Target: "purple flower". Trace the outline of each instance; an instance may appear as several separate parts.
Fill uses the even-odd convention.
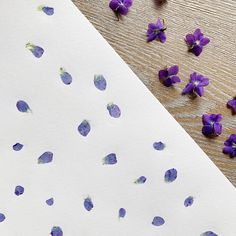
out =
[[[52,206],[54,204],[54,200],[55,199],[51,198],[46,200],[46,203],[48,206]]]
[[[44,164],[52,162],[53,158],[53,153],[48,151],[46,152],[44,152],[38,159],[38,164]]]
[[[72,83],[72,76],[61,67],[60,70],[60,75],[61,79],[64,84],[68,85]]]
[[[165,176],[164,177],[166,182],[172,182],[176,180],[177,176],[177,170],[173,168],[174,169],[170,169],[165,172]]]
[[[124,208],[120,208],[119,211],[119,218],[124,218],[126,214],[126,210]]]
[[[200,235],[203,236],[218,236],[218,235],[211,231],[206,231],[208,232],[204,232],[203,234]]]
[[[189,83],[186,86],[183,91],[183,94],[196,94],[201,97],[202,96],[204,95],[204,87],[208,85],[210,80],[202,75],[198,74],[195,72],[190,75]]]
[[[0,213],[0,222],[3,222],[6,218],[4,214],[2,213]]]
[[[150,42],[154,40],[158,40],[162,43],[164,43],[166,42],[166,38],[165,31],[167,29],[164,24],[164,20],[162,20],[159,18],[158,17],[157,23],[151,23],[148,25],[148,29],[146,34],[147,36],[147,41]]]
[[[157,142],[153,143],[153,148],[156,150],[160,151],[164,149],[165,148],[165,144],[160,141],[161,142]]]
[[[119,109],[118,105],[111,103],[107,105],[107,110],[108,110],[111,117],[115,118],[119,118],[121,114],[120,107]]]
[[[117,16],[122,15],[127,15],[128,12],[130,7],[132,6],[132,0],[111,0],[109,4],[109,7],[114,11]]]
[[[87,211],[91,211],[92,210],[94,206],[92,202],[91,198],[87,197],[84,201],[84,206]]]
[[[78,126],[78,130],[81,135],[85,137],[88,135],[91,129],[91,127],[88,121],[86,120],[82,121],[82,123]]]
[[[42,11],[46,14],[50,16],[54,14],[54,8],[46,6],[39,6],[38,9],[40,11]]]
[[[184,202],[184,206],[187,207],[191,206],[193,204],[194,200],[195,199],[191,196],[190,196],[186,198]]]
[[[207,45],[210,41],[210,39],[204,36],[200,29],[196,29],[194,33],[192,34],[187,34],[185,40],[189,48],[189,52],[190,50],[194,55],[199,56],[201,53],[203,49],[203,47]]]
[[[162,217],[158,216],[155,216],[152,222],[152,225],[156,226],[160,226],[164,224],[165,222],[165,221]]]
[[[19,111],[25,113],[29,111],[30,109],[29,105],[24,101],[23,100],[19,100],[18,102],[17,100],[16,106],[18,110]]]
[[[107,85],[106,80],[103,75],[95,75],[94,78],[94,84],[96,88],[102,91],[103,91],[105,90]]]
[[[20,151],[23,147],[23,145],[19,143],[17,143],[13,145],[13,150],[16,151]]]
[[[169,87],[176,83],[181,82],[180,78],[177,75],[179,71],[179,69],[178,65],[174,65],[174,66],[159,71],[159,78],[162,83],[167,87]]]
[[[15,195],[19,196],[23,194],[24,192],[24,187],[20,186],[16,186],[15,189]]]
[[[223,153],[227,154],[232,158],[236,157],[236,134],[231,134],[229,137],[224,143]]]
[[[109,165],[113,165],[117,163],[116,153],[115,155],[115,153],[112,153],[108,154],[105,158],[104,156],[103,163],[104,164]]]
[[[50,236],[63,236],[63,232],[61,228],[58,226],[54,226],[52,229],[50,234],[52,235]]]
[[[203,125],[202,132],[205,136],[219,136],[222,132],[222,124],[220,124],[220,122],[222,119],[222,115],[220,114],[213,114],[209,115],[205,114],[202,117],[202,121]]]
[[[44,49],[38,46],[33,45],[32,43],[27,43],[26,46],[27,49],[31,51],[33,55],[37,58],[39,58],[43,55],[44,51]]]
[[[142,176],[138,178],[135,182],[137,184],[142,184],[146,182],[146,177],[144,176]]]
[[[235,114],[236,114],[236,97],[234,97],[234,98],[230,100],[227,102],[227,106],[232,109],[232,113]]]

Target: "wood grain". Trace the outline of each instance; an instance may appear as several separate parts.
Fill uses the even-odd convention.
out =
[[[72,0],[75,4],[132,69],[149,89],[208,155],[234,185],[236,187],[236,159],[231,159],[222,153],[223,141],[232,133],[236,133],[236,116],[232,115],[230,110],[226,108],[226,102],[236,94],[236,36],[236,0],[168,0],[166,4],[159,5],[155,0],[135,0],[131,10],[128,15],[118,22],[115,16],[108,6],[108,0]],[[208,86],[204,97],[192,100],[187,96],[182,96],[181,92],[188,80],[190,74],[194,71],[198,72],[206,76],[210,79],[210,85]],[[214,139],[207,139],[201,133],[202,124],[201,117],[205,113],[219,113],[223,114],[223,135]],[[194,31],[197,27],[201,28],[206,36],[210,37],[211,42],[204,50],[201,56],[198,58],[193,55],[188,53],[184,38],[187,33]],[[158,42],[146,43],[146,38],[145,34],[148,23],[156,21],[158,17],[164,18],[167,23],[167,41],[164,45]],[[177,64],[180,66],[180,76],[183,82],[174,88],[165,88],[157,79],[157,72],[160,68]]]

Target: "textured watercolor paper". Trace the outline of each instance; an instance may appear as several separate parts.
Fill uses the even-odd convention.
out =
[[[185,235],[192,236],[236,236],[236,190],[183,129],[145,87],[136,76],[80,12],[69,0],[30,1],[26,0],[1,0],[0,31],[0,103],[1,111],[0,134],[0,236],[7,236],[63,236],[181,236]]]

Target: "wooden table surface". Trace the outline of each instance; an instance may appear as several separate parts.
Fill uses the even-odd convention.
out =
[[[232,97],[236,95],[236,21],[236,0],[168,0],[167,3],[160,5],[154,0],[134,0],[134,3],[128,15],[118,22],[115,16],[108,6],[109,0],[72,0],[76,5],[89,20],[125,61],[155,96],[175,118],[208,155],[234,185],[236,187],[236,159],[231,159],[222,153],[223,144],[225,139],[232,133],[236,133],[236,116],[232,115],[230,110],[226,108],[226,102]],[[195,71],[206,76],[210,79],[210,84],[205,90],[205,96],[192,100],[187,96],[182,96],[181,92],[188,80],[190,74]],[[209,139],[203,136],[201,132],[202,125],[201,120],[201,116],[205,113],[221,113],[223,116],[223,132],[221,136],[213,139]],[[194,31],[197,27],[201,28],[205,35],[211,39],[211,43],[206,46],[202,54],[198,57],[188,53],[184,38],[186,34]],[[158,17],[165,18],[167,25],[167,41],[164,45],[156,41],[147,44],[145,35],[148,23],[156,21]],[[177,64],[180,66],[180,76],[183,82],[172,88],[166,88],[157,80],[157,72],[160,68]]]

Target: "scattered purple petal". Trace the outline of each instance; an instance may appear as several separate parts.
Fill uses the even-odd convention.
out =
[[[120,208],[119,211],[119,218],[124,218],[126,215],[126,210],[124,208]]]
[[[91,127],[88,121],[86,120],[85,120],[78,126],[78,130],[81,135],[85,137],[88,135],[91,129]]]
[[[109,4],[109,6],[114,12],[117,16],[118,18],[119,16],[120,15],[127,15],[128,12],[130,7],[132,6],[132,0],[111,0]]]
[[[52,229],[50,234],[52,235],[50,236],[63,236],[63,232],[61,228],[58,226],[54,226]]]
[[[165,144],[160,141],[161,142],[157,142],[153,143],[153,147],[154,149],[159,151],[164,150],[165,146]]]
[[[189,83],[184,87],[183,94],[195,94],[201,97],[202,96],[204,95],[204,87],[208,85],[210,80],[202,75],[198,74],[195,72],[190,75]]]
[[[0,222],[3,222],[6,218],[4,214],[2,213],[0,213]]]
[[[18,110],[19,111],[25,113],[29,111],[30,109],[29,105],[24,101],[23,100],[19,100],[18,102],[17,100],[16,106]]]
[[[104,164],[109,165],[113,165],[117,163],[117,158],[115,153],[112,153],[108,154],[105,158],[104,156],[103,163]]]
[[[173,168],[168,170],[167,170],[165,174],[165,181],[168,182],[172,182],[176,180],[177,176],[177,170]]]
[[[204,232],[203,234],[200,235],[203,236],[218,236],[218,235],[211,231],[206,231],[208,232]]]
[[[23,194],[24,192],[24,187],[20,186],[16,186],[15,189],[15,195],[19,196]]]
[[[108,110],[111,117],[115,118],[119,118],[121,115],[121,113],[120,108],[115,104],[111,103],[107,105],[107,110]]]
[[[39,6],[38,9],[39,11],[43,11],[46,15],[50,16],[54,14],[54,8],[46,6]]]
[[[163,20],[159,18],[158,19],[156,23],[151,23],[148,25],[148,29],[146,34],[147,36],[147,42],[152,42],[150,41],[157,40],[161,42],[161,43],[165,43],[166,41],[166,37],[165,30],[167,29],[165,25],[164,20]]]
[[[142,176],[138,178],[135,182],[137,184],[141,184],[145,183],[147,179],[146,178],[145,176]]]
[[[236,114],[236,97],[234,97],[234,98],[228,101],[227,103],[227,107],[230,108],[231,108],[233,114]]]
[[[27,49],[31,51],[33,55],[37,58],[39,58],[43,55],[44,51],[44,49],[38,46],[36,46],[30,43],[27,43],[26,46]]]
[[[152,222],[152,225],[156,226],[160,226],[164,224],[165,224],[165,220],[161,217],[159,216],[155,216]]]
[[[209,115],[205,114],[202,117],[202,121],[203,125],[202,132],[205,136],[209,137],[218,136],[222,133],[222,124],[220,122],[222,119],[222,115],[220,114],[213,114]]]
[[[105,90],[107,85],[106,80],[103,75],[95,75],[94,78],[94,84],[96,88],[102,91],[103,91]]]
[[[38,158],[38,164],[44,164],[52,162],[53,158],[53,153],[49,151],[45,152]]]
[[[194,200],[195,199],[191,196],[190,196],[186,198],[184,202],[184,206],[187,207],[191,206],[193,204]]]
[[[54,204],[54,200],[55,199],[51,198],[46,200],[46,203],[48,206],[52,206]]]
[[[16,151],[20,151],[23,147],[23,145],[19,143],[17,143],[13,145],[13,150]]]
[[[84,206],[87,211],[91,211],[92,210],[94,206],[92,202],[91,198],[87,197],[84,201]]]
[[[169,87],[176,83],[178,83],[182,81],[180,79],[177,75],[179,71],[179,69],[178,65],[174,65],[174,66],[160,70],[159,73],[158,72],[160,82],[164,84],[167,87]]]
[[[227,154],[232,158],[236,157],[236,134],[231,134],[229,137],[224,143],[223,153],[226,154]]]
[[[191,51],[194,55],[198,56],[202,53],[203,49],[203,47],[207,45],[210,41],[210,39],[204,36],[200,29],[196,29],[194,33],[192,34],[187,34],[185,40],[188,46],[190,53]]]
[[[64,84],[69,85],[72,83],[72,76],[62,68],[60,68],[60,75],[61,79]]]

